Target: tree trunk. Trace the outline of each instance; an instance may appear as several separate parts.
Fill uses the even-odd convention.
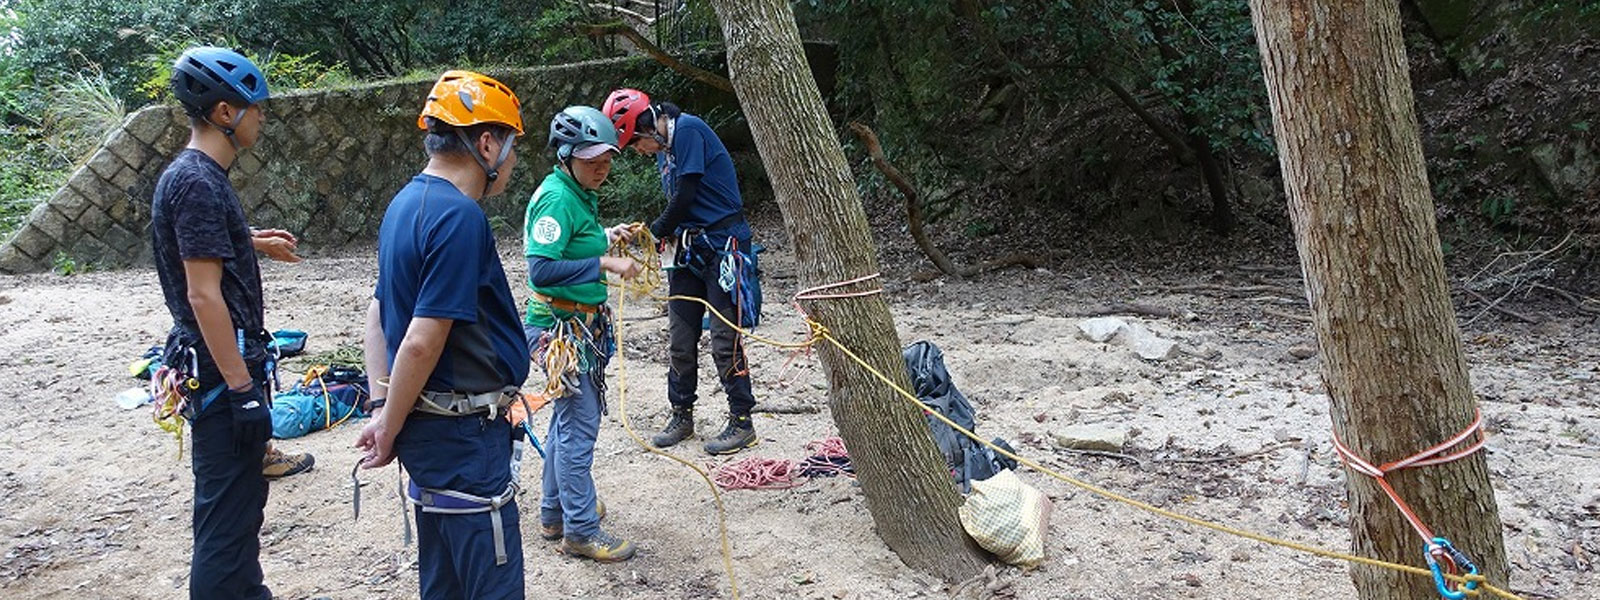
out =
[[[1419,135],[1396,4],[1390,0],[1251,0],[1251,4],[1296,239],[1325,371],[1333,430],[1358,455],[1375,464],[1401,459],[1454,436],[1473,422],[1476,407],[1448,289]],[[1451,463],[1394,472],[1387,480],[1427,525],[1473,558],[1491,583],[1504,587],[1509,575],[1499,518],[1483,452]],[[1355,553],[1423,567],[1423,542],[1372,478],[1346,470]],[[1438,599],[1428,579],[1357,565],[1351,573],[1361,599]]]
[[[875,246],[849,167],[805,61],[793,14],[786,0],[714,0],[727,45],[729,72],[771,181],[796,253],[801,281],[807,286],[850,279],[879,272]],[[853,459],[878,535],[908,566],[954,582],[975,576],[986,562],[983,553],[963,532],[956,510],[961,500],[933,443],[921,411],[829,344],[818,349],[830,383],[830,409]],[[844,344],[902,387],[910,388],[893,321],[882,293],[863,297],[814,301],[806,310]]]

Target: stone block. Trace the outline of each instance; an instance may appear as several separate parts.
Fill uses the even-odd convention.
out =
[[[91,201],[70,187],[62,190],[50,199],[49,203],[70,221],[76,219],[83,213],[85,209],[92,205]]]
[[[12,248],[33,259],[46,259],[55,250],[58,244],[56,240],[52,238],[37,227],[30,225],[26,225],[20,230],[6,243],[5,248]]]
[[[61,240],[65,238],[67,229],[72,226],[72,222],[48,203],[38,205],[31,213],[27,221],[29,226],[37,229],[55,240]]]
[[[11,274],[20,274],[45,270],[42,261],[28,256],[9,245],[0,245],[0,273]]]
[[[1102,425],[1079,425],[1068,427],[1051,433],[1057,447],[1069,449],[1114,452],[1120,452],[1128,439],[1128,430]]]
[[[1140,357],[1147,360],[1167,360],[1177,356],[1178,350],[1176,342],[1164,339],[1139,324],[1132,324],[1125,329],[1121,339]]]
[[[263,165],[262,160],[253,152],[247,151],[238,157],[230,175],[249,177],[258,173]]]
[[[83,166],[74,171],[67,181],[67,185],[98,204],[101,187],[101,178],[87,167]]]
[[[124,130],[143,143],[154,145],[173,124],[171,115],[172,109],[164,107],[151,107],[138,112],[124,125]]]
[[[1100,317],[1082,320],[1078,324],[1079,335],[1088,340],[1099,343],[1106,342],[1128,327],[1127,323],[1121,319],[1113,317]]]
[[[93,235],[98,235],[116,223],[107,212],[97,207],[90,207],[75,223],[75,230]]]
[[[105,207],[105,213],[110,217],[111,222],[120,223],[132,227],[137,227],[140,223],[139,213],[137,212],[132,198],[124,194],[117,194],[121,197]],[[87,211],[86,216],[91,215],[95,211]]]
[[[116,187],[118,191],[132,195],[137,195],[136,192],[141,188],[142,178],[137,170],[125,167],[117,172],[110,180],[111,184]]]
[[[106,144],[104,149],[109,150],[125,163],[136,170],[153,157],[153,152],[143,143],[139,141],[124,130],[114,133]]]
[[[67,252],[76,261],[82,266],[88,267],[126,266],[126,263],[120,261],[114,251],[90,233],[81,237]]]
[[[128,265],[133,261],[133,257],[138,254],[141,247],[149,244],[148,239],[119,224],[111,224],[104,229],[98,237],[102,241],[116,253],[120,256],[128,257]]]
[[[126,166],[125,162],[108,149],[102,146],[90,159],[87,164],[88,168],[96,175],[103,180],[115,175],[118,170]]]

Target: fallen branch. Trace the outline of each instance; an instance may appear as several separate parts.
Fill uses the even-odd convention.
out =
[[[1093,317],[1130,314],[1158,318],[1173,318],[1188,321],[1198,320],[1198,316],[1194,313],[1155,305],[1138,303],[1113,303],[1084,311],[1073,315],[1080,317]]]
[[[1098,450],[1091,450],[1064,448],[1057,447],[1053,449],[1059,453],[1065,453],[1110,458],[1131,462],[1141,466],[1145,463],[1145,460],[1131,455],[1122,453]]]
[[[647,55],[668,68],[692,79],[720,90],[732,93],[734,89],[730,79],[681,61],[648,40],[644,35],[625,23],[618,21],[613,23],[582,25],[579,30],[591,37],[597,37],[617,35],[627,39]]]
[[[763,403],[758,403],[752,408],[751,412],[755,413],[778,414],[815,414],[820,412],[820,407],[813,405],[796,404],[778,405],[771,405]]]
[[[1600,314],[1600,300],[1576,294],[1559,288],[1536,282],[1530,282],[1532,287],[1545,290],[1572,303],[1579,312],[1587,314]],[[4,298],[0,296],[0,304],[4,303]]]
[[[1273,285],[1260,285],[1226,286],[1215,284],[1192,284],[1163,288],[1162,291],[1170,293],[1214,292],[1235,295],[1269,293],[1304,301],[1304,294],[1300,291]]]
[[[1313,322],[1312,316],[1299,313],[1292,313],[1269,308],[1262,308],[1262,313],[1268,315],[1298,321],[1304,323],[1309,323]]]
[[[1250,459],[1264,455],[1286,447],[1299,447],[1302,441],[1297,438],[1267,445],[1253,451],[1217,457],[1199,458],[1160,458],[1152,459],[1152,462],[1193,464],[1205,464]]]
[[[1470,289],[1463,289],[1464,292],[1486,305],[1484,309],[1470,319],[1463,323],[1462,327],[1470,325],[1491,310],[1527,323],[1536,324],[1538,320],[1526,315],[1499,305],[1516,290],[1514,289],[1495,300],[1491,301],[1481,293]]]

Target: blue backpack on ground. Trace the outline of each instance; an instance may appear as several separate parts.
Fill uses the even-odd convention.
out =
[[[289,389],[275,395],[271,408],[274,438],[289,439],[303,436],[311,432],[329,429],[349,419],[367,417],[366,405],[369,395],[365,386],[365,377],[360,370],[337,367],[312,367],[304,379]]]

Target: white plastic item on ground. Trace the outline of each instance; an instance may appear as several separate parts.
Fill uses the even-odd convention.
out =
[[[1052,509],[1049,499],[1040,491],[1021,481],[1012,470],[1004,470],[986,480],[972,482],[972,492],[958,510],[960,520],[964,528],[981,547],[1008,563],[1028,568],[1038,567],[1044,561],[1044,540],[1048,530],[1049,515]]]
[[[115,403],[123,409],[128,410],[135,409],[153,402],[153,399],[146,388],[140,387],[126,389],[114,397]]]

